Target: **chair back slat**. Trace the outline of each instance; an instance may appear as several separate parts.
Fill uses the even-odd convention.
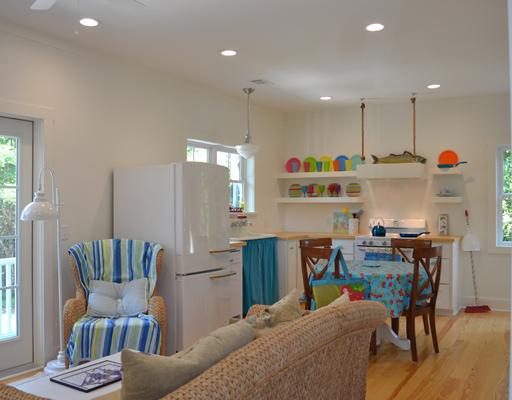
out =
[[[391,240],[392,254],[393,261],[397,253],[407,262],[412,263],[414,262],[413,259],[408,256],[404,250],[406,249],[410,249],[414,250],[424,248],[428,248],[432,247],[432,240],[415,239],[411,239],[395,238]]]
[[[306,309],[311,309],[312,289],[309,283],[309,276],[312,275],[315,280],[320,279],[324,276],[328,268],[328,262],[332,253],[332,238],[323,238],[319,239],[308,239],[300,241],[301,259],[301,266],[303,282],[306,299]],[[334,261],[334,274],[337,279],[340,275],[340,255],[339,251]],[[324,259],[325,264],[319,272],[316,267],[318,263]]]
[[[418,248],[414,250],[413,255],[414,268],[413,277],[413,282],[410,299],[409,311],[414,313],[415,308],[419,306],[424,307],[431,307],[435,308],[440,282],[442,258],[442,246],[426,248]],[[421,277],[426,275],[427,279],[420,284]],[[426,304],[417,305],[418,301],[422,301]]]

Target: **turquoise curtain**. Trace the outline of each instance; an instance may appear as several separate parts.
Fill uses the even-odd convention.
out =
[[[264,238],[266,239],[248,240],[246,245],[243,249],[243,314],[245,315],[251,306],[255,304],[261,304],[270,305],[274,303],[278,300],[278,281],[277,258],[277,238]]]

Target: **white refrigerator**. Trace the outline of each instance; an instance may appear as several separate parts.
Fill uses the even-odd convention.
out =
[[[227,324],[231,318],[242,316],[242,272],[241,253],[239,249],[231,249],[229,245],[229,181],[227,168],[207,163],[186,162],[165,165],[115,168],[114,173],[114,237],[158,242],[164,247],[164,264],[157,283],[157,293],[165,299],[167,309],[168,329],[167,352],[172,354],[185,348],[213,330]]]

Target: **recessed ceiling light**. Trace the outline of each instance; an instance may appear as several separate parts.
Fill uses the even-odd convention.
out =
[[[223,56],[229,57],[238,55],[236,50],[228,49],[224,49],[226,50],[221,50],[220,53]]]
[[[325,101],[333,100],[332,99],[332,97],[330,96],[324,96],[320,97],[320,100]]]
[[[372,23],[366,27],[366,30],[372,32],[376,32],[380,31],[384,29],[384,25],[379,23]]]
[[[88,27],[95,27],[99,25],[99,21],[95,20],[97,19],[90,18],[86,17],[88,18],[83,18],[79,21],[81,25]]]
[[[430,84],[426,87],[429,89],[436,89],[440,88],[441,85],[439,84]]]

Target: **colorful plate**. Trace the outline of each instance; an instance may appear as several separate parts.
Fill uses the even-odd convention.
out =
[[[301,162],[298,158],[294,157],[288,160],[285,165],[286,171],[290,173],[296,172],[300,172]]]
[[[320,160],[323,164],[322,166],[322,170],[323,172],[332,171],[333,169],[333,161],[331,157],[327,156],[322,156],[321,155]]]
[[[317,160],[314,157],[310,156],[308,157],[306,157],[303,161],[303,168],[305,172],[315,172],[317,171],[317,167],[316,164]],[[306,167],[306,163],[309,163],[309,171]]]
[[[457,153],[455,151],[451,150],[444,150],[439,154],[438,159],[438,164],[456,164],[459,162],[459,158]]]
[[[339,171],[346,171],[346,161],[350,160],[349,159],[347,156],[341,155],[337,157],[336,158],[335,160],[339,161]]]
[[[355,155],[351,157],[351,170],[355,171],[356,170],[358,165],[364,164],[364,162],[361,157],[360,155]]]

